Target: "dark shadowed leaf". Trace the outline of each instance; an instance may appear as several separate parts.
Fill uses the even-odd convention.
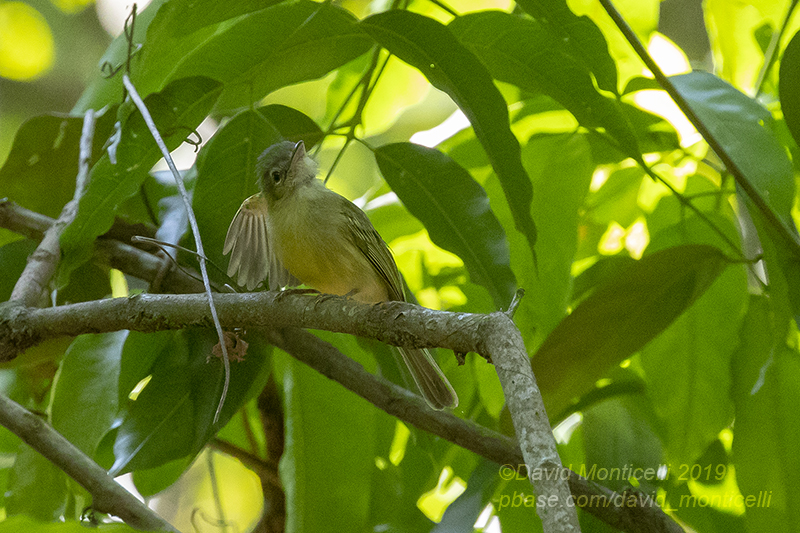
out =
[[[604,372],[641,348],[665,329],[708,289],[729,261],[718,249],[707,245],[684,245],[670,248],[645,256],[587,297],[548,337],[532,359],[532,365],[550,413],[561,412],[571,399],[587,392]]]
[[[516,289],[516,280],[510,266],[508,243],[503,228],[492,211],[485,191],[465,169],[437,150],[409,143],[397,143],[383,146],[376,150],[375,155],[382,174],[391,187],[411,213],[423,222],[433,242],[439,246],[457,255],[462,259],[474,282],[481,284],[489,290],[497,308],[507,307]]]
[[[124,120],[122,136],[117,149],[117,164],[112,164],[106,152],[91,171],[87,190],[80,202],[77,217],[64,231],[61,237],[61,244],[65,257],[62,267],[62,276],[66,275],[78,265],[88,259],[94,239],[109,229],[120,204],[137,193],[152,166],[162,157],[139,111],[135,111]],[[222,88],[218,82],[205,77],[196,77],[177,80],[166,87],[161,93],[153,94],[145,98],[145,102],[168,148],[173,149],[180,145],[205,117],[215,102]]]
[[[114,446],[115,463],[110,470],[115,475],[133,470],[154,468],[170,461],[197,454],[216,431],[223,426],[242,405],[260,391],[268,377],[269,366],[266,362],[268,348],[256,338],[252,339],[244,361],[231,363],[231,379],[230,388],[218,422],[214,425],[213,420],[222,389],[224,374],[222,362],[211,354],[213,346],[217,341],[214,331],[192,330],[169,333],[171,337],[168,342],[158,339],[162,348],[149,374],[150,380],[135,400],[129,400],[122,415]],[[139,351],[147,350],[145,343],[138,342],[138,350],[125,348],[124,357],[143,357]]]
[[[529,211],[533,193],[530,181],[521,162],[521,150],[517,140],[510,130],[507,105],[495,86],[489,73],[475,55],[462,45],[445,26],[427,17],[406,11],[388,11],[366,18],[360,26],[380,44],[405,62],[419,69],[433,86],[447,93],[467,116],[491,163],[499,178],[513,214],[516,227],[526,236],[532,253],[536,238],[536,228]]]

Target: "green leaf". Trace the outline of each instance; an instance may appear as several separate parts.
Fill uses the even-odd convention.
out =
[[[212,436],[227,423],[243,404],[260,391],[268,377],[269,365],[264,363],[269,349],[255,336],[246,340],[251,343],[243,362],[231,361],[231,381],[226,400],[217,423],[212,423],[224,382],[224,370],[221,361],[211,355],[213,345],[218,341],[213,331],[188,330],[174,333],[171,342],[166,343],[150,373],[152,377],[136,399],[128,402],[118,430],[114,447],[115,462],[111,469],[114,475],[129,471],[153,468],[173,460],[197,454]],[[123,356],[138,354],[125,350]]]
[[[747,182],[761,200],[781,223],[785,231],[796,237],[791,215],[795,189],[793,170],[785,150],[770,129],[772,121],[770,113],[757,102],[715,76],[707,73],[695,72],[688,74],[673,76],[670,79],[698,117],[722,146],[725,151],[741,170]]]
[[[10,152],[0,171],[0,188],[2,195],[24,207],[53,218],[58,217],[64,205],[73,197],[79,161],[79,145],[84,117],[78,117],[52,114],[35,117],[25,122],[17,132]],[[115,116],[114,109],[109,109],[96,120],[92,151],[93,161],[102,156],[102,147],[112,132]]]
[[[308,149],[322,139],[322,131],[310,118],[294,109],[279,105],[270,105],[254,110],[244,111],[226,123],[202,149],[196,163],[198,175],[193,198],[193,206],[202,235],[207,257],[222,268],[226,261],[221,253],[228,226],[242,202],[258,190],[255,168],[257,157],[269,146],[284,139],[305,141]]]
[[[124,201],[136,194],[151,168],[161,157],[161,153],[148,130],[140,113],[135,111],[125,119],[122,129],[122,134],[117,150],[117,163],[112,165],[107,152],[93,168],[90,174],[88,187],[80,202],[76,218],[64,231],[61,237],[61,244],[65,257],[62,263],[62,276],[66,276],[89,257],[93,240],[111,227],[117,210]],[[177,80],[169,85],[160,93],[147,96],[144,101],[167,145],[170,150],[180,145],[194,128],[204,119],[216,100],[222,88],[218,82],[205,77],[197,77]]]
[[[638,468],[650,468],[656,471],[663,462],[661,443],[654,428],[650,423],[646,412],[650,406],[650,402],[644,401],[639,397],[623,397],[610,399],[591,406],[583,412],[583,425],[585,453],[585,464],[611,469],[616,467],[620,470]],[[603,480],[602,485],[618,492],[630,486],[629,479],[610,476],[608,480]],[[654,489],[653,480],[644,480],[641,489],[645,494]]]
[[[469,50],[459,43],[448,29],[437,21],[411,12],[393,10],[368,17],[361,22],[361,27],[381,45],[402,60],[420,70],[433,86],[447,93],[467,116],[491,163],[499,178],[514,217],[516,227],[527,238],[531,251],[535,256],[536,228],[530,214],[530,206],[533,194],[531,183],[522,165],[519,143],[510,130],[507,106],[485,67]]]
[[[29,239],[25,239],[17,241],[11,242],[0,247],[0,272],[5,273],[0,281],[0,302],[8,301],[19,278],[27,264],[27,258],[37,248],[37,243]]]
[[[286,496],[287,531],[341,531],[364,530],[369,511],[372,472],[376,469],[375,458],[377,454],[375,436],[376,410],[364,400],[306,366],[285,355],[274,359],[278,367],[279,383],[283,383],[284,411],[286,419],[285,446],[279,469]],[[320,332],[322,339],[334,341],[340,349],[363,364],[374,367],[372,357],[358,346],[355,338]],[[353,430],[357,431],[358,439],[354,438]]]
[[[613,93],[617,93],[617,71],[616,64],[609,52],[607,43],[601,31],[593,21],[587,16],[577,16],[569,8],[565,0],[519,0],[520,7],[547,26],[565,42],[564,46],[571,51],[571,56],[583,63],[594,75],[600,88]]]
[[[736,418],[733,454],[737,484],[743,496],[750,497],[755,501],[761,496],[769,497],[764,504],[747,507],[745,516],[750,531],[791,532],[800,519],[800,479],[795,475],[800,469],[800,411],[797,407],[800,400],[800,354],[785,345],[788,316],[775,315],[770,298],[753,296],[741,333],[742,344],[732,360],[733,380],[732,392]]]
[[[411,213],[423,222],[433,242],[439,246],[457,255],[462,259],[474,282],[486,286],[493,298],[497,308],[508,307],[516,288],[516,280],[510,266],[508,244],[503,228],[492,211],[485,191],[465,169],[437,150],[408,143],[397,143],[382,146],[375,151],[375,156],[382,174],[391,187]]]
[[[127,330],[110,333],[91,335],[83,335],[75,339],[65,354],[53,391],[51,407],[51,422],[54,428],[90,457],[94,456],[96,448],[103,436],[112,426],[117,415],[119,371],[123,345],[128,334]]]
[[[167,3],[164,13],[159,13],[158,21],[159,27],[179,35],[187,35],[207,26],[228,20],[238,16],[262,10],[284,0],[229,0],[225,2],[220,2],[216,0],[174,0]],[[154,23],[153,28],[157,28]]]
[[[168,3],[162,8],[150,26],[134,81],[140,90],[146,92],[157,90],[167,81],[187,76],[204,75],[225,83],[225,90],[220,99],[219,109],[231,109],[250,105],[272,91],[285,86],[320,77],[365,53],[370,47],[370,39],[359,29],[353,16],[347,11],[331,4],[301,0],[296,2],[278,4],[222,23],[206,27],[187,35],[178,20],[185,17],[194,18],[190,13],[196,9],[187,2],[175,9]]]
[[[138,383],[149,375],[154,363],[165,350],[171,349],[175,333],[168,331],[146,333],[131,331],[126,338],[121,357],[119,368],[118,393],[118,405],[123,406]]]
[[[21,532],[30,533],[86,533],[87,529],[99,533],[137,533],[137,530],[125,524],[104,524],[88,529],[86,525],[75,521],[61,522],[56,523],[39,521],[29,516],[20,515],[8,518],[0,522],[0,533],[17,533]]]
[[[717,248],[706,245],[684,245],[665,249],[644,257],[599,288],[576,307],[548,337],[532,359],[533,368],[550,414],[561,412],[572,398],[586,393],[605,372],[640,349],[664,330],[708,289],[729,262]]]
[[[571,269],[578,246],[579,226],[579,214],[589,189],[594,167],[586,136],[564,134],[559,135],[537,135],[531,138],[523,149],[523,158],[537,193],[533,200],[532,211],[539,233],[538,251],[540,256],[538,272],[526,272],[520,283],[528,292],[515,318],[520,327],[525,329],[523,336],[536,338],[536,346],[555,328],[567,312],[572,282]]]
[[[617,138],[633,153],[638,153],[637,140],[617,101],[603,96],[595,87],[590,68],[585,64],[583,54],[576,55],[572,41],[553,31],[552,26],[541,20],[536,20],[498,11],[482,11],[455,18],[448,27],[460,42],[478,56],[495,79],[514,84],[530,92],[543,92],[553,98],[574,114],[580,123],[587,127],[604,127]]]
[[[747,275],[743,265],[732,265],[723,272],[700,299],[661,334],[643,348],[640,354],[649,396],[661,423],[666,460],[674,464],[691,464],[698,458],[711,442],[717,439],[720,431],[731,424],[733,416],[733,407],[730,394],[730,374],[731,356],[737,344],[737,333],[745,314],[747,301]],[[654,250],[688,241],[710,244],[719,242],[719,237],[713,233],[706,223],[695,216],[658,233],[649,245]],[[710,220],[730,237],[736,234],[732,221],[709,213]]]
[[[21,444],[12,468],[7,491],[5,495],[5,510],[8,516],[23,514],[35,519],[49,522],[58,519],[65,511],[67,496],[67,476],[52,463],[36,452],[25,444]]]
[[[793,37],[785,49],[780,63],[779,80],[779,93],[782,112],[787,125],[796,143],[800,144],[800,32],[797,32]]]

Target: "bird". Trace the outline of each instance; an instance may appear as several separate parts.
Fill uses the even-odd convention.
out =
[[[317,177],[317,164],[307,153],[303,140],[298,142],[284,141],[271,145],[257,159],[256,170],[260,192],[245,199],[230,224],[223,247],[223,255],[231,254],[227,273],[250,291],[267,279],[271,290],[292,286],[305,285],[324,294],[345,296],[364,303],[406,301],[402,278],[389,248],[363,211],[350,201],[327,187]],[[457,394],[427,349],[399,347],[399,351],[424,399],[433,409],[455,408],[458,404]]]

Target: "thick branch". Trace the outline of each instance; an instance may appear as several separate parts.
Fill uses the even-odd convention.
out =
[[[116,482],[99,466],[70,442],[42,420],[5,396],[0,394],[0,423],[82,485],[93,497],[92,505],[95,510],[117,516],[133,527],[144,530],[178,532],[174,528]]]

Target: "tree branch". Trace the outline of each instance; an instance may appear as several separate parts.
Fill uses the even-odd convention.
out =
[[[88,491],[92,496],[92,507],[97,511],[117,516],[134,528],[151,531],[169,531],[178,533],[176,529],[155,513],[114,480],[96,463],[50,426],[38,417],[4,395],[0,395],[0,423],[22,439],[26,443],[60,468]]]

